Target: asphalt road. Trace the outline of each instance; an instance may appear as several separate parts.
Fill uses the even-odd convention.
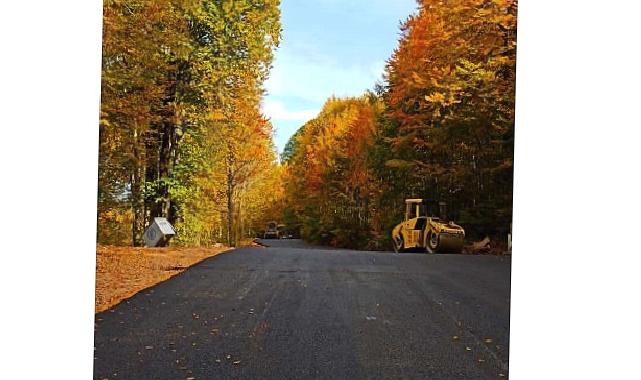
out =
[[[297,240],[270,240],[268,248],[244,248],[208,259],[172,279],[144,291],[107,311],[96,315],[94,373],[95,379],[211,379],[232,378],[255,379],[358,379],[362,378],[483,379],[507,378],[511,261],[509,257],[451,255],[401,254],[326,249],[308,246]]]

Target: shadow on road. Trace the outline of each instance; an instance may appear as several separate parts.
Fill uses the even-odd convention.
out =
[[[318,249],[333,250],[338,249],[333,247],[325,246],[313,245],[306,242],[301,239],[256,239],[256,242],[261,245],[267,247],[280,248],[303,249]]]

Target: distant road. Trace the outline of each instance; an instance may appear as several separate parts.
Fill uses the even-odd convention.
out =
[[[173,278],[141,293],[107,311],[96,315],[94,374],[95,379],[241,379],[358,379],[373,378],[488,379],[507,378],[511,258],[488,256],[401,254],[328,249],[309,246],[299,240],[266,240],[267,248],[244,248],[208,259]]]

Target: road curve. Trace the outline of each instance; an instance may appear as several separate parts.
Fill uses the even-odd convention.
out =
[[[95,326],[94,379],[307,379],[424,378],[433,379],[507,379],[511,261],[510,257],[409,254],[339,250],[309,246],[297,240],[271,240],[264,242],[270,247],[244,248],[208,259],[177,276],[142,292],[107,311],[97,314]]]

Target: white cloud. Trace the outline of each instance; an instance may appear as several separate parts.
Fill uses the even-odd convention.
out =
[[[262,110],[265,115],[273,120],[290,121],[298,121],[303,122],[315,118],[320,111],[316,109],[302,110],[288,110],[281,101],[274,100],[266,100],[262,106]]]
[[[275,64],[269,79],[266,83],[267,95],[264,100],[262,108],[263,113],[272,120],[276,130],[275,141],[279,151],[281,152],[289,137],[307,121],[316,117],[327,99],[331,96],[343,97],[348,96],[361,96],[365,90],[373,88],[374,84],[381,76],[384,65],[382,60],[368,62],[356,63],[339,62],[332,57],[327,56],[318,51],[314,45],[291,44],[290,47],[284,47],[278,52]]]
[[[377,80],[383,79],[382,78],[385,68],[385,61],[377,61],[379,62],[375,62],[370,65],[370,74]]]
[[[304,53],[290,52],[284,49],[278,53],[270,78],[266,83],[266,88],[269,96],[282,97],[293,97],[317,104],[322,103],[330,96],[359,96],[366,90],[373,87],[374,83],[379,79],[384,63],[380,62],[371,62],[365,65],[355,64],[347,64]]]

